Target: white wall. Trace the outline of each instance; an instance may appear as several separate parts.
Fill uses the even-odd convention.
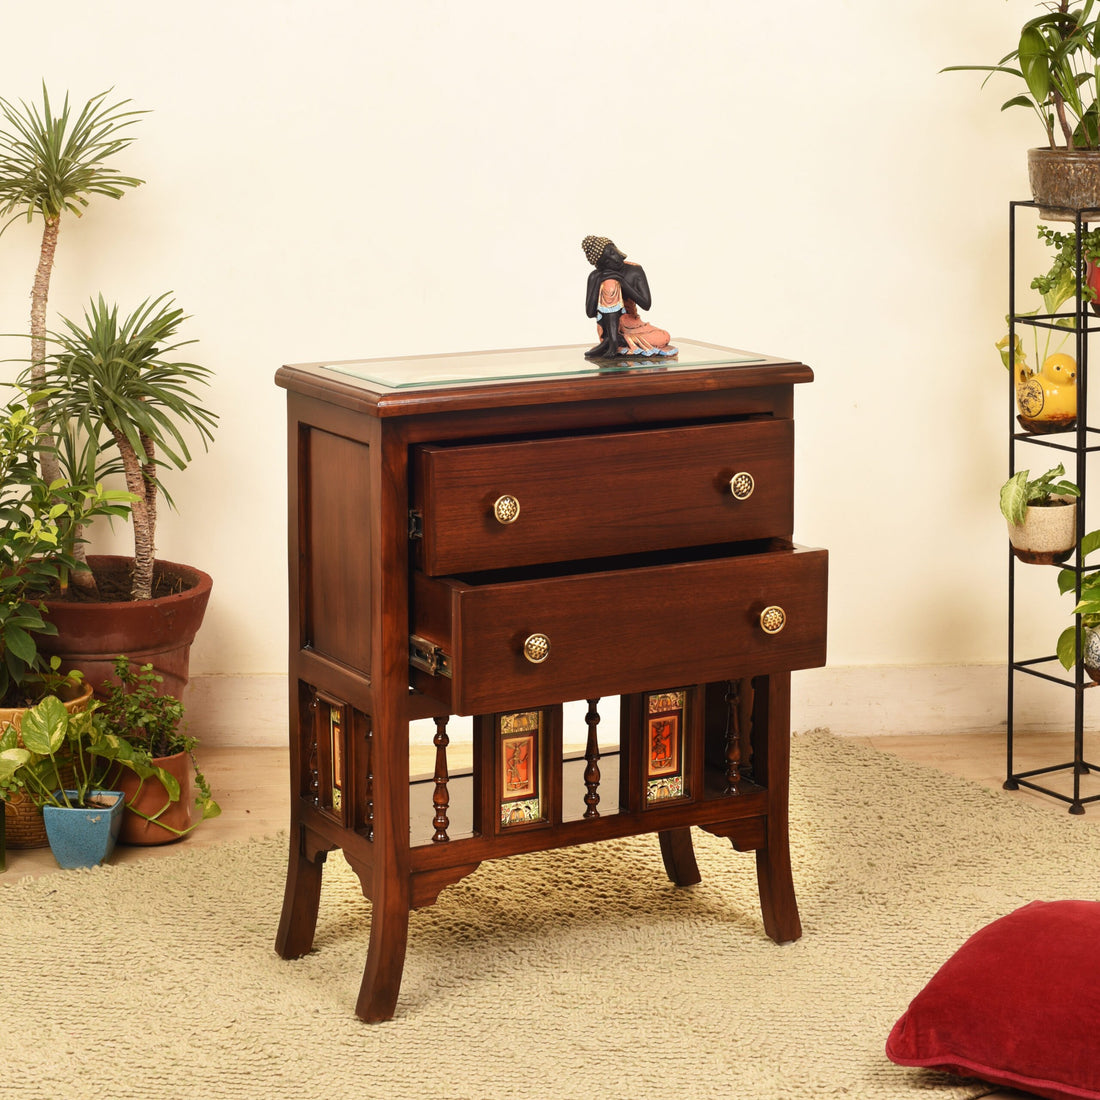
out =
[[[1004,660],[1004,546],[995,492],[1005,475],[1006,379],[994,349],[1005,317],[1007,201],[1026,196],[1025,148],[1040,136],[1029,114],[997,110],[1010,91],[940,67],[1001,56],[1032,4],[791,0],[780,6],[721,0],[615,3],[406,0],[195,0],[175,6],[139,0],[55,1],[48,18],[32,5],[7,5],[2,96],[37,97],[40,79],[81,99],[109,85],[149,113],[119,166],[149,182],[119,202],[96,200],[83,220],[64,223],[51,301],[53,322],[99,290],[128,306],[167,289],[190,314],[195,357],[218,372],[211,403],[223,416],[215,448],[170,482],[181,511],[161,521],[160,555],[201,565],[215,576],[215,597],[192,659],[196,674],[279,674],[285,663],[283,394],[271,382],[278,365],[296,361],[588,341],[592,334],[581,303],[588,267],[579,247],[585,233],[607,234],[646,266],[654,294],[653,320],[679,334],[804,360],[818,380],[798,390],[798,537],[831,548],[830,662],[836,666],[968,664]],[[24,326],[38,233],[18,224],[0,238],[0,332]]]

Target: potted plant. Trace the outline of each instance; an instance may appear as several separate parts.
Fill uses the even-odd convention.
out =
[[[58,628],[46,618],[44,599],[75,561],[66,549],[73,528],[98,515],[118,515],[125,511],[126,492],[106,490],[101,484],[74,485],[61,478],[49,484],[41,477],[37,457],[41,439],[33,413],[33,402],[8,404],[0,413],[0,730],[19,730],[25,710],[50,693],[61,694],[73,709],[84,705],[92,693],[74,676],[60,674],[58,658],[45,655],[41,645]],[[4,809],[11,847],[42,846],[47,842],[41,815],[28,799],[15,796]]]
[[[1036,564],[1053,564],[1063,562],[1069,558],[1076,545],[1076,498],[1080,496],[1079,488],[1072,482],[1063,479],[1064,467],[1060,464],[1032,480],[1029,469],[1018,471],[1000,488],[1000,509],[1006,520],[1014,555],[1021,561]]]
[[[186,837],[201,821],[217,816],[221,811],[194,756],[197,739],[182,730],[184,707],[176,697],[160,692],[162,680],[149,663],[136,670],[126,655],[120,655],[115,662],[115,680],[99,711],[107,725],[150,759],[153,765],[175,778],[178,787],[169,791],[156,775],[142,775],[132,771],[121,773],[117,781],[126,803],[119,839],[122,843],[144,845],[169,843]]]
[[[112,768],[128,768],[141,775],[155,775],[171,790],[176,782],[121,737],[109,732],[94,700],[84,709],[71,713],[58,697],[50,695],[25,712],[18,737],[13,727],[0,736],[0,790],[21,789],[43,812],[50,846],[60,866],[67,868],[95,866],[110,856],[117,839],[124,804],[121,792],[104,788],[104,781]]]
[[[1018,43],[993,65],[953,65],[942,71],[978,71],[1006,75],[1018,82],[1016,94],[1003,103],[1001,110],[1019,106],[1033,110],[1043,129],[1044,146],[1028,150],[1029,179],[1034,199],[1043,206],[1043,217],[1072,221],[1069,211],[1100,208],[1100,138],[1097,109],[1100,44],[1100,10],[1095,0],[1088,0],[1071,10],[1068,0],[1051,0],[1036,5],[1044,11],[1023,24]]]
[[[133,558],[89,556],[88,561],[97,580],[98,599],[89,602],[82,592],[70,590],[48,601],[49,617],[58,627],[57,641],[45,643],[69,667],[79,667],[101,694],[118,654],[126,652],[135,663],[152,663],[164,679],[164,690],[179,697],[188,679],[189,649],[204,615],[212,584],[210,577],[199,569],[155,559],[158,494],[171,503],[160,473],[166,466],[184,470],[192,458],[183,432],[193,431],[205,448],[212,439],[217,416],[204,406],[195,390],[209,384],[209,369],[180,359],[176,353],[189,342],[176,339],[186,315],[165,295],[145,301],[126,317],[101,295],[90,302],[81,324],[63,317],[64,329],[50,336],[54,349],[45,360],[45,381],[50,393],[50,416],[88,441],[87,452],[98,454],[101,445],[118,453],[131,495],[129,511],[134,537]]]
[[[94,195],[117,198],[144,181],[124,175],[107,163],[130,145],[132,140],[124,131],[144,112],[127,109],[130,100],[108,103],[109,90],[92,97],[75,113],[66,94],[59,113],[55,113],[47,88],[43,83],[42,106],[0,98],[0,219],[6,219],[0,233],[21,218],[32,224],[38,216],[43,221],[39,257],[31,290],[30,336],[31,340],[31,374],[38,425],[43,432],[40,460],[42,478],[49,484],[61,477],[58,452],[49,437],[48,396],[42,387],[46,351],[48,295],[63,214],[80,217]],[[74,585],[90,589],[95,582],[83,564],[83,545],[77,540],[72,549],[78,563],[70,575]]]
[[[1067,670],[1073,667],[1080,651],[1084,666],[1091,679],[1100,682],[1100,571],[1089,569],[1081,573],[1079,596],[1072,613],[1081,618],[1062,631],[1057,641],[1056,652],[1059,661]],[[1057,580],[1059,591],[1062,595],[1078,589],[1078,574],[1076,569],[1066,568],[1059,571]],[[1094,530],[1085,535],[1081,541],[1079,561],[1083,564],[1089,555],[1100,547],[1100,530]]]

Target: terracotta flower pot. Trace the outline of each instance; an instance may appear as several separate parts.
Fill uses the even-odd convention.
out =
[[[180,699],[189,678],[189,650],[203,619],[213,583],[209,575],[189,566],[158,560],[155,575],[169,579],[178,592],[144,601],[116,600],[89,602],[56,599],[47,601],[47,619],[58,627],[58,635],[43,637],[38,644],[41,651],[61,657],[63,668],[79,668],[98,695],[104,696],[103,684],[111,677],[116,656],[126,654],[136,665],[151,663],[164,680],[161,690]],[[130,573],[132,558],[90,555],[88,561],[97,577]]]
[[[173,830],[188,830],[194,823],[196,811],[190,755],[185,751],[168,757],[154,758],[153,763],[170,774],[180,783],[180,798],[175,802],[171,802],[166,789],[159,779],[152,777],[142,784],[137,775],[123,769],[113,781],[123,793],[126,804],[119,839],[120,843],[145,846],[166,844],[182,839],[181,835]],[[148,816],[157,816],[157,822],[151,822],[134,812],[135,809]]]

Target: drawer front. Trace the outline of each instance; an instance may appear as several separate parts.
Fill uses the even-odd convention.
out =
[[[609,434],[466,446],[425,445],[415,449],[413,499],[424,520],[417,565],[431,576],[765,538],[789,538],[793,527],[793,421],[759,420]],[[731,478],[745,472],[752,478],[751,494],[739,500],[731,488]],[[502,497],[514,500],[519,508],[497,519],[493,506]],[[737,487],[743,494],[749,483],[741,477]]]
[[[565,701],[823,665],[826,646],[827,551],[800,549],[507,583],[470,585],[456,579],[413,576],[413,633],[439,647],[447,657],[449,677],[413,670],[413,687],[449,705],[452,713],[473,714]],[[524,643],[533,634],[548,638],[549,653],[540,664],[524,657]],[[766,633],[760,618],[768,607],[782,607],[786,623],[778,633]]]

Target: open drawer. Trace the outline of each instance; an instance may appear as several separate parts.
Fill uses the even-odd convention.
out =
[[[479,444],[427,444],[414,448],[412,499],[422,525],[422,537],[416,545],[417,567],[432,576],[764,538],[789,538],[793,527],[793,421],[765,419]]]
[[[413,575],[411,622],[411,683],[418,691],[443,703],[454,714],[490,713],[559,701],[648,690],[655,685],[675,685],[820,666],[826,658],[827,551],[785,546],[747,554],[729,546],[621,560],[593,572],[514,571],[519,575],[477,574],[462,578]]]

